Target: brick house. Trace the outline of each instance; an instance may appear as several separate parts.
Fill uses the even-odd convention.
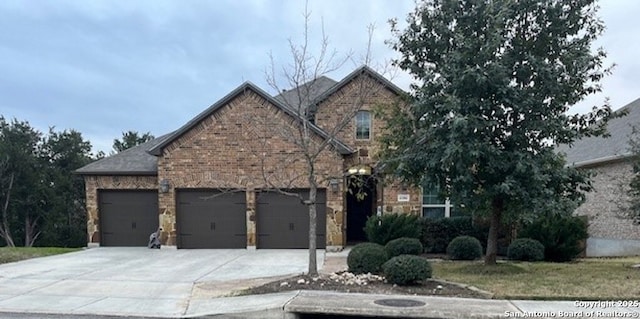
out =
[[[300,194],[304,198],[308,193],[303,155],[287,136],[299,125],[309,125],[313,143],[329,143],[328,147],[318,154],[316,171],[321,183],[318,192],[318,248],[338,249],[347,243],[364,239],[363,227],[367,217],[373,214],[395,212],[421,214],[423,207],[421,191],[369,177],[376,168],[376,136],[383,129],[383,123],[371,113],[374,106],[397,101],[402,92],[397,86],[367,67],[361,67],[338,82],[326,77],[319,78],[298,88],[272,96],[251,83],[244,83],[175,131],[148,142],[92,163],[76,171],[85,179],[89,246],[145,246],[150,233],[161,227],[161,242],[166,246],[181,248],[305,248],[308,244],[308,210],[298,197],[284,195],[274,189]],[[344,129],[334,135],[328,133],[355,100],[363,97],[358,89],[364,84],[371,88]],[[306,90],[304,102],[310,122],[301,120],[302,116],[286,102],[301,96],[299,90]],[[364,181],[364,199],[354,195],[347,180],[355,176]],[[445,203],[430,208],[446,210]]]
[[[611,120],[608,124],[609,138],[591,137],[579,140],[570,147],[564,145],[560,147],[558,151],[565,153],[569,164],[582,169],[587,169],[594,173],[592,181],[595,190],[587,194],[586,202],[581,205],[576,211],[577,215],[587,216],[589,221],[587,247],[586,256],[611,256],[640,255],[640,221],[627,218],[622,214],[628,199],[627,192],[629,183],[633,175],[631,159],[632,155],[628,144],[633,125],[640,125],[640,98],[623,107],[618,112],[628,111],[628,115]]]

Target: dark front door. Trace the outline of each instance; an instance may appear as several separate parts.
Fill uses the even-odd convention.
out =
[[[308,248],[309,218],[308,206],[302,203],[298,197],[290,196],[275,192],[265,192],[256,193],[257,199],[257,248],[285,249]],[[323,189],[319,189],[317,195],[317,248],[326,248],[326,191]],[[299,194],[304,198],[308,198],[309,189],[286,190],[286,191]]]
[[[246,212],[247,208],[245,191],[238,191],[222,192],[218,190],[177,190],[177,213],[178,247],[191,249],[198,248],[246,248]]]
[[[156,231],[159,225],[158,210],[158,191],[125,191],[101,190],[98,195],[99,201],[100,235],[101,233],[100,246],[147,246],[150,234]]]
[[[367,240],[364,229],[367,219],[374,214],[376,199],[376,187],[375,180],[369,176],[352,176],[349,185],[349,191],[347,195],[347,242],[352,243],[362,242]]]

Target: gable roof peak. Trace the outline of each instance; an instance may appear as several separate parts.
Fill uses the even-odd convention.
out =
[[[316,106],[324,101],[332,95],[340,90],[358,77],[362,75],[366,75],[372,78],[380,83],[392,92],[397,95],[403,95],[405,92],[378,72],[369,66],[364,63],[346,76],[339,82],[322,94],[315,99],[312,104]]]
[[[203,120],[211,115],[234,99],[248,90],[251,90],[259,96],[294,118],[301,121],[302,119],[298,113],[292,110],[287,107],[256,85],[249,81],[246,81],[203,111],[184,125],[174,132],[168,137],[148,150],[149,154],[157,156],[161,155],[164,148],[197,125]],[[343,143],[339,141],[331,139],[330,143],[334,146],[339,153],[345,155],[355,152]],[[323,138],[330,139],[329,135],[321,129],[313,124],[309,123],[310,129]]]

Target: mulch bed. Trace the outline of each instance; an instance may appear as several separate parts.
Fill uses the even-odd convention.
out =
[[[296,290],[322,290],[352,293],[396,294],[410,295],[437,296],[457,297],[486,299],[491,297],[485,293],[460,285],[430,279],[415,285],[407,286],[399,286],[379,281],[370,281],[365,284],[349,284],[326,275],[313,276],[301,275],[275,281],[243,291],[243,294],[262,294]]]

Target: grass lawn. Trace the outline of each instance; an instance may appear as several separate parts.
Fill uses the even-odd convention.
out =
[[[0,264],[18,261],[33,258],[61,254],[81,250],[81,248],[70,248],[48,247],[0,247]]]
[[[630,266],[640,264],[640,257],[629,257],[625,258],[595,258],[581,259],[571,263],[527,262],[500,262],[495,266],[484,266],[482,262],[442,261],[436,261],[432,262],[434,278],[466,284],[494,293],[496,298],[513,299],[594,300],[608,300],[615,299],[638,300],[640,296],[640,269]]]

